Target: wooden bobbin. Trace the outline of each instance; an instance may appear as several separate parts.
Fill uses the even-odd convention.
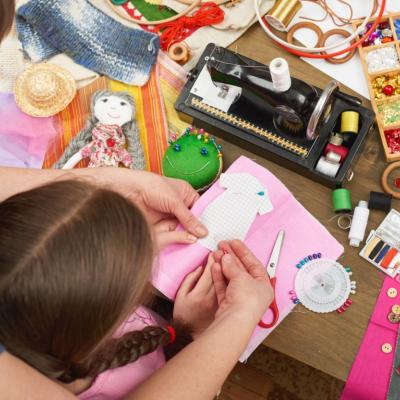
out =
[[[321,42],[321,47],[324,47],[326,42],[328,38],[334,35],[338,35],[342,36],[346,38],[352,35],[349,31],[342,29],[332,29],[322,34]],[[327,60],[325,61],[335,64],[339,64],[344,63],[351,59],[354,55],[356,51],[356,47],[350,51],[345,56],[336,58],[334,57],[325,59]],[[351,43],[353,44],[355,42],[354,39]],[[326,54],[326,52],[322,52],[321,54]]]
[[[381,180],[381,184],[385,192],[391,195],[396,199],[400,199],[400,192],[396,191],[393,190],[389,185],[388,180],[389,176],[394,170],[399,169],[400,169],[400,161],[398,161],[393,163],[388,165],[388,166],[384,171]]]
[[[178,42],[173,44],[168,48],[168,56],[174,61],[181,65],[183,65],[187,63],[187,62],[190,58],[190,49],[185,42]]]

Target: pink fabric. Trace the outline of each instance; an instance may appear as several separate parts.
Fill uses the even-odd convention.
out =
[[[388,389],[394,360],[397,338],[398,324],[393,324],[388,321],[387,316],[394,304],[399,304],[400,298],[400,284],[396,281],[389,277],[386,277],[383,284],[376,304],[359,350],[351,370],[344,390],[340,400],[382,400],[386,399]],[[381,346],[386,343],[389,343],[393,349],[391,353],[384,353]],[[392,298],[387,295],[388,288],[395,288],[397,291],[397,297]]]
[[[125,398],[132,390],[156,371],[165,364],[165,358],[163,348],[158,348],[156,351],[140,358],[135,362],[122,367],[106,371],[98,376],[90,388],[78,396],[80,400],[108,400]],[[164,321],[155,314],[143,307],[139,307],[122,325],[113,336],[118,337],[130,331],[140,330],[149,325],[163,325]]]
[[[276,237],[279,231],[283,229],[286,233],[277,273],[276,299],[280,312],[280,321],[293,309],[294,305],[288,292],[293,289],[295,276],[297,271],[295,265],[307,255],[320,252],[325,258],[337,259],[344,249],[315,218],[300,204],[283,184],[269,171],[245,157],[239,157],[226,172],[246,172],[251,174],[259,180],[263,186],[267,188],[274,210],[262,216],[257,216],[250,230],[245,242],[260,260],[266,264],[271,252]],[[162,252],[154,267],[153,276],[153,285],[168,297],[173,299],[182,281],[186,275],[204,262],[209,252],[206,248],[197,243],[192,245],[174,245],[169,247]],[[224,191],[217,181],[196,203],[192,210],[198,217],[209,203]],[[246,351],[240,359],[245,360],[274,328],[262,329],[257,327]],[[271,311],[267,311],[264,317],[265,323],[271,319]]]
[[[21,111],[15,103],[13,94],[8,94],[0,93],[0,166],[41,168],[46,150],[49,142],[55,137],[57,132],[54,118],[37,118],[29,116]]]

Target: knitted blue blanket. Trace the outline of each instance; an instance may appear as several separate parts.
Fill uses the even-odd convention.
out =
[[[17,10],[17,29],[24,51],[33,62],[41,61],[59,53],[65,53],[80,65],[116,80],[129,84],[141,86],[147,82],[152,67],[156,60],[159,48],[159,38],[155,35],[142,30],[130,28],[116,21],[99,10],[86,0],[31,0]]]

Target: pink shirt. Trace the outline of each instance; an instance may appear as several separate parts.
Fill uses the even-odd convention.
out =
[[[341,400],[385,400],[387,395],[393,364],[396,347],[397,333],[400,325],[390,323],[387,317],[393,305],[400,304],[400,284],[390,277],[386,277],[384,281],[374,310],[372,314],[360,348],[351,370],[344,390],[342,394]]]
[[[164,349],[161,347],[155,351],[145,356],[140,357],[138,360],[123,367],[108,370],[100,374],[95,380],[90,388],[79,395],[79,399],[84,400],[92,399],[99,400],[122,399],[132,391],[137,386],[165,364]],[[144,307],[139,307],[122,325],[117,331],[114,337],[118,337],[130,331],[140,330],[149,325],[159,325],[164,324],[161,318]]]

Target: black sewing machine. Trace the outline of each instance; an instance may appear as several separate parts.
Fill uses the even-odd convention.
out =
[[[372,128],[375,117],[374,113],[362,106],[359,99],[340,92],[338,82],[332,81],[322,90],[292,76],[290,89],[278,92],[274,87],[268,67],[222,47],[209,44],[194,69],[190,72],[188,80],[175,104],[177,110],[194,118],[195,125],[248,149],[328,186],[338,186],[351,175],[351,167],[362,150],[362,145],[368,133]],[[329,176],[315,168],[333,134],[339,132],[341,115],[345,111],[356,111],[359,115],[357,133],[347,134],[348,154],[335,175]]]

